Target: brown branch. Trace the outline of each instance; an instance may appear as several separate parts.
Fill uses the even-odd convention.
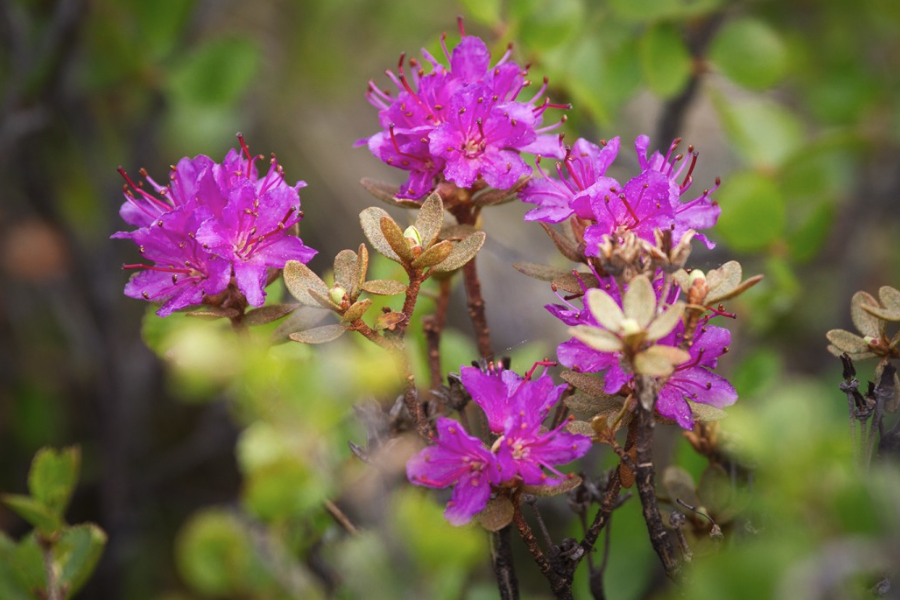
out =
[[[513,520],[519,532],[522,539],[542,573],[549,582],[555,598],[559,600],[573,600],[572,591],[572,581],[576,562],[571,562],[564,574],[558,572],[544,554],[537,541],[521,510],[521,502],[519,497],[513,498],[514,512]]]
[[[427,353],[431,385],[432,390],[437,389],[442,384],[443,378],[440,361],[440,343],[442,332],[446,322],[451,288],[449,278],[440,281],[440,291],[436,301],[435,313],[423,318],[423,328],[427,345]]]
[[[349,533],[355,536],[359,534],[359,531],[347,516],[333,501],[326,499],[324,503],[325,508],[335,521]]]
[[[514,567],[511,543],[511,529],[509,525],[491,534],[491,554],[492,564],[499,590],[501,600],[519,600],[519,595],[518,583]]]
[[[664,525],[659,511],[654,484],[653,446],[654,418],[653,412],[656,400],[655,379],[645,375],[635,375],[636,392],[639,400],[636,422],[637,429],[635,474],[636,482],[651,543],[662,563],[667,576],[674,579],[679,571],[679,564],[672,542]]]
[[[467,305],[469,315],[475,330],[477,346],[481,357],[489,361],[493,359],[493,353],[490,338],[490,330],[487,323],[485,305],[481,290],[481,286],[477,271],[476,258],[474,258],[463,266],[464,283],[468,300]]]

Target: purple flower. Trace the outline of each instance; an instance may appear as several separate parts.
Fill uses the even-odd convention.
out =
[[[302,181],[290,187],[284,180],[283,172],[273,157],[269,172],[260,179],[243,138],[239,136],[243,153],[231,149],[220,165],[204,155],[183,159],[171,171],[169,185],[162,186],[141,172],[157,195],[149,193],[120,170],[127,183],[125,190],[126,201],[119,213],[126,222],[140,228],[131,232],[118,232],[111,237],[133,239],[148,263],[125,265],[125,269],[144,269],[129,280],[125,295],[163,303],[157,314],[165,317],[175,310],[204,302],[205,297],[222,293],[232,281],[250,305],[259,306],[264,303],[267,268],[281,268],[289,260],[309,261],[316,252],[288,233],[302,217],[298,190],[305,185]]]
[[[734,404],[738,396],[732,385],[726,379],[711,371],[717,366],[717,358],[727,351],[730,341],[730,332],[723,328],[703,323],[699,328],[689,349],[691,360],[681,365],[676,366],[675,371],[663,384],[660,389],[656,406],[660,414],[674,420],[683,428],[690,430],[693,426],[693,416],[687,400],[720,408]]]
[[[541,418],[534,413],[529,414],[523,411],[509,421],[503,435],[494,444],[502,480],[506,481],[518,477],[525,485],[556,485],[562,482],[567,476],[553,467],[570,462],[586,454],[592,445],[591,439],[583,435],[570,433],[565,430],[566,421],[555,429],[545,433],[541,432]],[[548,476],[545,470],[550,472],[553,476]]]
[[[374,155],[387,164],[411,172],[407,180],[401,187],[397,197],[417,199],[428,193],[441,178],[463,187],[471,187],[479,178],[495,188],[508,189],[532,170],[519,155],[523,152],[562,158],[563,149],[557,136],[546,133],[559,126],[541,127],[543,114],[548,108],[568,108],[540,100],[547,86],[546,82],[528,102],[517,101],[519,94],[530,83],[525,79],[526,71],[510,60],[511,51],[507,51],[494,66],[490,67],[490,54],[482,39],[465,35],[460,21],[461,42],[450,52],[446,45],[446,35],[441,39],[449,69],[423,49],[423,56],[431,68],[427,73],[418,61],[410,60],[411,75],[407,76],[404,70],[405,56],[401,56],[397,75],[388,70],[387,75],[397,87],[396,97],[370,82],[367,96],[371,104],[379,109],[379,121],[383,130],[357,144],[366,144]]]
[[[716,224],[721,209],[709,196],[718,186],[706,191],[694,200],[683,202],[681,198],[691,186],[693,170],[699,155],[689,146],[690,163],[682,162],[684,155],[674,153],[681,140],[674,140],[665,157],[656,151],[648,158],[649,137],[641,135],[634,141],[641,173],[623,185],[605,174],[619,151],[619,139],[614,138],[602,148],[581,139],[577,140],[564,159],[556,168],[558,177],[552,177],[541,171],[543,177],[530,181],[520,195],[523,201],[538,205],[526,214],[526,219],[554,223],[563,221],[573,215],[590,223],[585,229],[586,255],[595,256],[604,236],[631,230],[640,238],[653,242],[655,229],[670,229],[678,241],[688,230],[706,230]],[[699,233],[697,237],[711,248],[715,245]]]
[[[491,486],[501,483],[498,466],[494,456],[480,440],[467,434],[459,423],[441,416],[437,421],[438,434],[434,444],[414,455],[407,463],[407,475],[410,482],[427,487],[442,488],[454,485],[453,493],[445,511],[445,517],[451,524],[459,526],[469,522],[473,516],[483,510],[490,498]]]
[[[490,368],[486,373],[475,367],[465,367],[461,368],[461,379],[464,387],[486,414],[490,431],[498,434],[504,431],[510,419],[523,412],[541,420],[547,415],[551,407],[557,403],[566,387],[565,384],[556,386],[546,372],[536,379],[524,378],[509,370]]]

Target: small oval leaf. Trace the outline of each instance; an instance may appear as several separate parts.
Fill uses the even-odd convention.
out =
[[[870,352],[869,346],[862,337],[845,330],[833,329],[826,333],[826,337],[830,343],[843,352],[851,354],[860,354]]]
[[[426,198],[418,212],[414,224],[420,235],[423,248],[429,248],[434,242],[441,230],[444,216],[443,205],[440,195],[433,193]]]
[[[326,343],[338,338],[347,330],[345,326],[338,324],[329,325],[318,327],[304,331],[293,333],[289,336],[291,340],[308,344],[315,344]]]
[[[399,191],[399,187],[388,183],[369,178],[363,178],[360,182],[362,186],[374,197],[388,204],[403,208],[419,208],[420,203],[413,200],[396,198],[396,195]]]
[[[478,231],[457,243],[446,259],[442,262],[432,267],[430,272],[449,272],[460,268],[474,258],[485,242],[486,236],[484,232]]]
[[[348,308],[341,318],[342,322],[351,323],[362,317],[372,304],[372,300],[367,298],[355,303]]]
[[[511,265],[518,271],[530,277],[543,281],[551,282],[558,278],[571,274],[567,271],[556,267],[527,262],[518,262]]]
[[[390,218],[386,211],[378,207],[369,207],[360,213],[360,223],[364,233],[369,241],[378,252],[390,259],[396,262],[402,262],[400,258],[392,248],[381,229],[381,220],[385,217]]]
[[[546,497],[555,496],[567,493],[581,485],[582,481],[580,476],[570,474],[564,481],[556,485],[551,486],[547,485],[522,485],[522,491],[539,497]]]
[[[313,272],[304,264],[298,261],[291,260],[287,262],[284,268],[283,275],[286,286],[292,295],[302,304],[310,306],[319,306],[319,302],[308,292],[311,288],[323,296],[327,296],[329,292],[327,285]]]
[[[391,280],[372,280],[363,283],[362,288],[365,291],[372,294],[390,296],[405,293],[408,286],[399,281]]]
[[[284,303],[282,304],[275,304],[261,307],[250,311],[245,314],[242,323],[249,326],[257,326],[267,324],[275,321],[291,313],[302,305],[298,303]]]
[[[430,247],[417,258],[413,261],[411,266],[415,268],[426,268],[437,264],[445,260],[453,250],[454,242],[446,241],[442,241]]]
[[[359,261],[356,253],[348,249],[340,251],[335,257],[334,262],[334,281],[339,285],[353,298],[357,288],[359,276],[358,270],[359,266]]]
[[[486,506],[476,517],[481,526],[488,531],[496,532],[505,527],[511,523],[514,515],[514,507],[508,496],[498,496],[489,501]]]

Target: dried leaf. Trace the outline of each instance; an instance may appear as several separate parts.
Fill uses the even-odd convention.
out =
[[[404,263],[409,264],[414,258],[410,246],[403,232],[394,220],[390,216],[384,215],[380,221],[380,227],[383,234],[390,247],[398,256],[402,258]]]
[[[727,417],[728,413],[723,410],[713,406],[701,403],[697,403],[687,400],[695,420],[703,422],[712,422],[719,421]]]
[[[474,226],[467,224],[452,224],[443,226],[439,234],[438,239],[443,240],[459,241],[466,238],[476,232],[477,230]]]
[[[877,383],[876,388],[876,399],[878,394],[882,394],[884,403],[885,410],[892,413],[897,411],[900,406],[900,381],[897,370],[891,366],[892,372],[888,373],[889,377],[888,381],[882,381],[886,370],[890,363],[880,363],[876,367],[874,374],[874,379]]]
[[[869,346],[863,338],[846,330],[836,329],[832,329],[825,334],[828,341],[843,352],[850,354],[862,354],[870,351]]]
[[[285,284],[292,295],[302,304],[310,306],[319,306],[319,302],[310,295],[309,290],[314,289],[321,295],[327,296],[329,292],[327,285],[313,272],[304,264],[298,261],[291,260],[286,263],[283,273]]]
[[[603,352],[617,352],[622,350],[622,341],[614,334],[604,329],[583,325],[579,325],[569,329],[569,334],[581,341],[590,347]]]
[[[696,486],[692,477],[687,471],[680,467],[672,465],[666,468],[663,473],[662,483],[673,505],[677,499],[679,499],[693,506],[700,506],[701,504],[696,492]]]
[[[648,341],[655,341],[669,334],[677,325],[681,321],[685,307],[685,303],[677,302],[665,311],[657,316],[650,324],[646,332]]]
[[[427,249],[432,245],[440,232],[443,223],[444,215],[443,206],[441,198],[437,193],[432,193],[426,198],[417,214],[414,224],[420,235],[422,242],[422,247]]]
[[[453,249],[453,242],[447,241],[441,241],[429,248],[411,263],[414,268],[426,268],[437,264],[445,260],[449,255]]]
[[[298,303],[292,303],[290,304],[275,304],[261,307],[250,311],[245,314],[242,323],[249,326],[256,326],[270,323],[283,317],[291,313],[302,305]]]
[[[539,497],[546,497],[555,496],[567,493],[581,485],[582,481],[580,476],[570,474],[564,481],[559,484],[553,486],[545,485],[522,485],[522,491]]]
[[[289,336],[291,340],[308,344],[317,344],[329,342],[339,337],[347,330],[345,326],[338,324],[331,324],[303,331],[293,333]]]
[[[569,422],[566,426],[565,429],[570,433],[582,435],[593,438],[595,434],[595,432],[591,424],[585,421],[574,420]]]
[[[763,280],[763,275],[757,275],[750,278],[726,293],[707,294],[706,299],[706,304],[709,305],[736,297],[743,293],[758,283]]]
[[[473,204],[481,207],[498,205],[509,202],[516,199],[517,195],[532,177],[530,176],[522,176],[512,188],[503,190],[499,189],[486,189],[476,194],[472,199]]]
[[[879,290],[879,297],[881,305],[890,310],[895,314],[900,313],[900,291],[890,286],[882,286]]]
[[[397,326],[406,322],[407,318],[402,312],[393,312],[383,313],[376,319],[374,327],[376,331],[388,330],[393,331]]]
[[[382,218],[386,217],[390,218],[386,211],[377,207],[369,207],[360,213],[360,223],[364,233],[369,241],[377,251],[388,258],[397,262],[402,262],[399,255],[392,249],[381,228],[381,222]]]
[[[357,277],[356,290],[362,289],[366,279],[369,261],[369,256],[367,248],[364,244],[360,244],[357,254]]]
[[[587,272],[579,272],[576,277],[571,271],[553,279],[551,283],[555,288],[571,294],[583,294],[586,288],[591,288],[598,287],[599,283],[593,273]]]
[[[659,345],[655,345],[637,354],[634,360],[634,368],[637,373],[657,377],[662,377],[670,375],[673,372],[676,365],[681,364],[690,360],[690,356],[688,352],[671,346]]]
[[[374,280],[364,282],[361,289],[371,294],[389,296],[405,293],[408,286],[399,281],[391,280]]]
[[[603,379],[595,374],[583,373],[569,370],[565,370],[559,375],[562,379],[577,389],[597,398],[609,397],[604,390],[603,383]]]
[[[367,298],[359,301],[350,306],[342,316],[342,322],[351,323],[362,317],[372,304],[372,300]]]
[[[543,281],[550,282],[557,278],[571,274],[568,271],[555,267],[527,262],[518,262],[513,264],[513,267],[520,272],[530,277]]]
[[[585,260],[583,253],[575,242],[569,239],[557,231],[556,229],[545,223],[539,222],[540,225],[549,236],[559,252],[566,258],[574,262],[583,263]]]
[[[710,302],[716,301],[713,297],[720,297],[733,291],[740,284],[742,275],[742,269],[740,264],[736,261],[729,261],[717,269],[710,271],[706,274],[706,279],[708,291],[707,296]]]
[[[592,417],[601,413],[613,412],[618,413],[622,407],[622,398],[606,395],[599,397],[580,391],[578,391],[564,400],[565,404],[575,415],[582,415],[586,417]]]
[[[354,298],[358,290],[359,272],[358,274],[359,262],[356,253],[351,250],[347,249],[338,253],[334,260],[334,278],[336,283],[346,290],[350,298]]]
[[[233,308],[209,307],[204,309],[187,312],[184,314],[189,317],[213,320],[223,318],[233,318],[240,315],[240,311]]]
[[[399,191],[399,187],[388,183],[368,178],[363,178],[360,183],[366,190],[376,198],[391,205],[404,208],[419,208],[420,203],[413,200],[396,198],[396,195]]]
[[[599,289],[589,289],[585,297],[585,304],[599,324],[608,330],[613,331],[620,331],[625,317],[622,310],[616,301],[607,293]]]
[[[489,501],[486,506],[476,517],[481,526],[488,531],[496,532],[510,524],[512,522],[514,514],[514,507],[508,496],[497,496]]]
[[[655,313],[656,309],[656,296],[651,283],[646,276],[641,275],[632,279],[629,283],[623,298],[623,304],[622,311],[627,317],[635,320],[641,329],[645,328],[649,324]]]
[[[487,235],[483,232],[479,231],[474,233],[456,244],[451,252],[444,261],[432,267],[430,272],[448,272],[453,271],[463,266],[475,257],[485,241]]]

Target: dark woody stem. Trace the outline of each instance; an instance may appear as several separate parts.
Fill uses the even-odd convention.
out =
[[[507,526],[491,535],[491,555],[493,568],[498,585],[501,600],[519,600],[519,594],[518,583],[515,571],[511,549],[511,526]]]
[[[674,579],[679,571],[679,564],[672,541],[664,525],[659,511],[654,484],[653,444],[654,422],[654,409],[656,400],[655,379],[645,375],[635,375],[636,393],[639,399],[636,418],[636,459],[634,468],[637,486],[651,543],[662,563],[667,576]]]
[[[521,503],[520,498],[513,498],[514,512],[513,520],[522,539],[542,573],[550,583],[554,597],[558,600],[573,600],[572,589],[572,576],[564,577],[555,570],[541,549],[521,510]]]
[[[446,322],[451,288],[449,278],[440,281],[440,290],[436,302],[435,313],[423,318],[423,327],[426,338],[431,389],[437,389],[442,383],[440,343],[441,335]]]
[[[477,346],[481,357],[489,361],[494,357],[490,339],[490,330],[487,323],[485,305],[481,290],[481,286],[477,271],[476,256],[462,267],[464,282],[467,298],[467,306],[469,315],[475,331]],[[481,208],[465,203],[461,203],[449,208],[450,212],[456,217],[458,223],[462,225],[475,225]]]

